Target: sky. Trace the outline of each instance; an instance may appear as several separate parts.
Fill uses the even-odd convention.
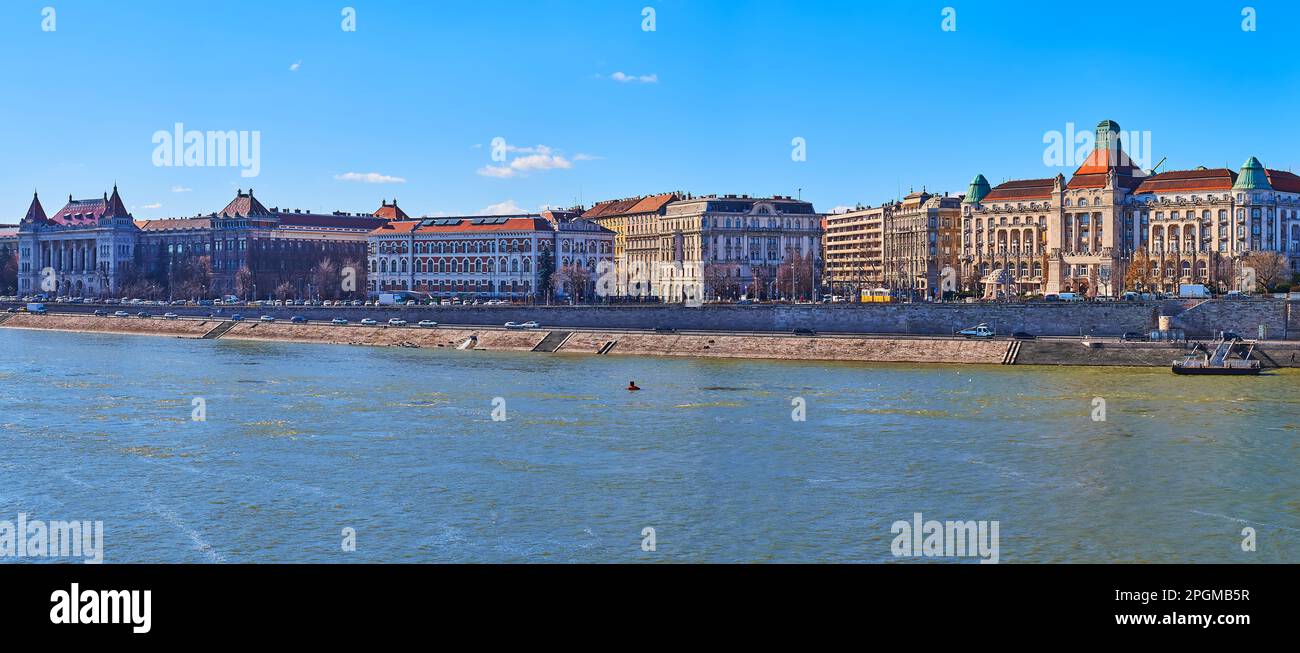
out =
[[[136,218],[183,217],[220,210],[240,188],[252,188],[268,207],[369,212],[394,196],[410,215],[456,215],[524,211],[668,191],[801,196],[822,212],[854,204],[876,205],[915,190],[961,192],[978,172],[992,182],[1070,174],[1077,161],[1044,161],[1052,133],[1089,132],[1106,118],[1150,140],[1148,167],[1165,158],[1161,170],[1239,165],[1252,154],[1274,169],[1300,169],[1300,66],[1296,66],[1300,3],[1287,1],[1094,3],[854,0],[813,2],[671,0],[513,1],[153,1],[7,0],[0,4],[0,199],[0,223],[17,223],[37,189],[49,214],[69,197],[98,197],[116,183]],[[161,157],[157,132],[173,132],[177,123],[197,132],[236,131],[259,143],[254,166],[188,165]]]

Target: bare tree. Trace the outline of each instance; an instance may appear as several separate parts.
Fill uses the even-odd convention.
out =
[[[1255,279],[1259,287],[1264,291],[1268,291],[1284,281],[1288,281],[1292,276],[1288,266],[1287,258],[1279,253],[1266,251],[1257,251],[1251,253],[1244,258],[1243,265],[1254,270]]]
[[[234,281],[235,293],[241,298],[247,299],[251,297],[254,289],[255,277],[251,270],[246,266],[241,266],[236,272],[234,276]]]

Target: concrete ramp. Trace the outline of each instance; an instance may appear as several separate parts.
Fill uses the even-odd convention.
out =
[[[565,342],[572,336],[573,332],[569,331],[551,331],[531,350],[535,352],[553,353],[562,347]]]
[[[236,325],[235,321],[226,320],[221,322],[210,330],[203,334],[202,339],[218,339]]]

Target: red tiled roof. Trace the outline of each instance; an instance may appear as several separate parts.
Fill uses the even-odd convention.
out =
[[[1047,199],[1051,197],[1054,186],[1054,178],[1046,178],[1043,179],[1017,180],[1005,182],[994,187],[981,201],[986,204],[995,201],[1014,201],[1036,199]]]
[[[329,215],[301,213],[275,212],[270,214],[278,218],[282,226],[299,227],[338,228],[364,230],[373,230],[388,221],[383,218],[364,216],[340,215]]]
[[[1269,182],[1273,189],[1284,192],[1300,192],[1300,177],[1290,172],[1277,170],[1265,169]]]
[[[1216,168],[1162,172],[1144,179],[1136,190],[1134,194],[1157,193],[1227,191],[1231,189],[1236,180],[1237,174],[1228,168]]]
[[[184,230],[207,229],[211,228],[211,219],[204,217],[198,218],[184,218],[180,219],[174,218],[146,220],[135,220],[134,225],[142,231],[165,231]]]
[[[1105,174],[1113,167],[1120,175],[1131,174],[1139,169],[1132,161],[1128,154],[1121,149],[1118,150],[1118,156],[1113,166],[1111,161],[1111,151],[1107,148],[1094,149],[1082,165],[1075,171],[1075,175],[1098,174]]]
[[[253,195],[253,188],[246,193],[242,192],[243,189],[237,190],[237,195],[227,206],[217,213],[217,215],[226,215],[239,217],[258,216],[267,216],[271,214]]]
[[[69,197],[69,202],[55,214],[49,217],[49,221],[61,225],[94,226],[107,209],[107,195],[102,199],[75,200]]]
[[[679,198],[676,193],[664,193],[655,195],[617,200],[610,200],[598,203],[581,216],[586,219],[601,218],[623,215],[656,212],[661,211],[665,205]]]
[[[370,235],[374,236],[410,233],[447,233],[525,231],[552,231],[551,223],[543,218],[534,216],[478,216],[458,218],[430,218],[419,220],[389,222],[372,231]],[[481,220],[500,220],[497,222],[474,223]],[[445,224],[434,224],[442,221]]]
[[[392,220],[406,220],[410,219],[408,215],[397,206],[396,198],[390,205],[386,200],[381,200],[381,208],[375,211],[373,215],[377,217]]]

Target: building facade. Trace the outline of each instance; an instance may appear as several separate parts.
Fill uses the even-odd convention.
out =
[[[960,267],[961,245],[961,196],[935,195],[922,191],[911,193],[898,202],[888,206],[884,216],[882,256],[886,287],[897,291],[904,296],[918,298],[942,296],[944,274],[952,276],[951,290],[956,290],[956,278]]]
[[[1300,178],[1289,172],[1268,169],[1252,156],[1239,171],[1201,168],[1152,174],[1135,166],[1124,151],[1118,124],[1108,120],[1098,123],[1095,149],[1068,181],[1061,173],[1053,178],[1008,181],[991,188],[981,174],[974,178],[962,204],[963,285],[969,290],[986,292],[993,281],[1008,281],[1011,295],[1072,292],[1087,296],[1116,297],[1127,288],[1176,292],[1180,283],[1204,283],[1224,291],[1235,281],[1246,259],[1257,253],[1278,253],[1293,272],[1300,269]]]
[[[389,291],[413,291],[435,297],[492,298],[522,300],[543,297],[552,286],[557,297],[592,298],[601,262],[614,263],[614,232],[567,212],[547,218],[541,215],[465,216],[388,222],[370,233],[368,263],[371,294]]]
[[[616,269],[615,294],[620,297],[637,296],[651,297],[656,295],[651,271],[658,259],[656,235],[669,204],[687,196],[683,193],[663,193],[659,194],[599,202],[581,216],[615,233],[614,252]]]
[[[884,224],[889,205],[870,208],[860,208],[841,213],[830,214],[825,217],[825,228],[823,236],[823,248],[825,263],[824,281],[834,294],[846,297],[851,301],[857,301],[861,290],[873,289],[884,286]]]
[[[19,293],[95,297],[117,296],[126,289],[159,289],[168,296],[187,299],[233,294],[248,297],[267,297],[287,283],[296,297],[338,296],[333,288],[322,288],[314,275],[317,265],[329,259],[336,266],[351,264],[364,273],[367,234],[388,220],[373,214],[334,213],[326,215],[264,207],[251,191],[238,190],[235,198],[221,211],[191,218],[135,220],[125,207],[116,186],[111,194],[105,193],[102,199],[75,199],[70,196],[67,205],[49,217],[35,195],[18,229]],[[395,203],[380,208],[405,217]],[[183,296],[175,296],[180,291],[182,270],[186,276]]]

